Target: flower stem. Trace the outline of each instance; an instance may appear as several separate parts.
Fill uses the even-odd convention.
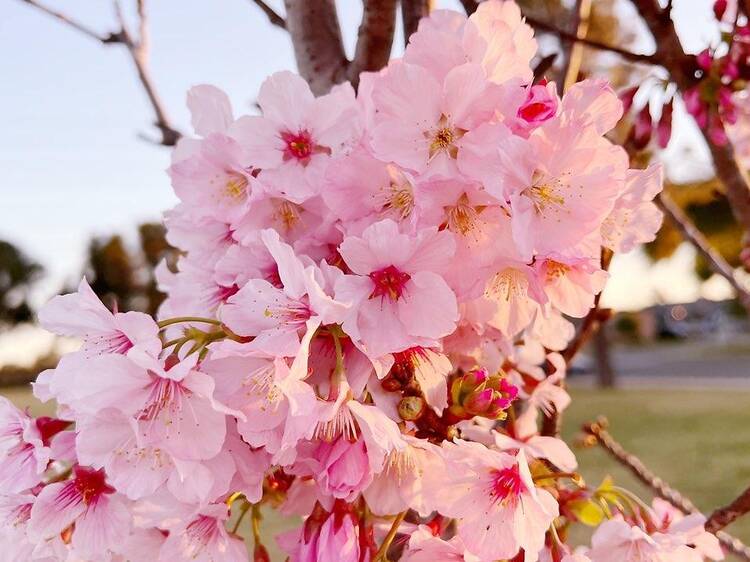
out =
[[[396,516],[390,529],[372,562],[387,562],[387,552],[391,545],[397,533],[399,527],[406,515],[407,511],[405,510]]]
[[[250,509],[251,505],[253,505],[248,502],[246,500],[240,508],[240,513],[231,532],[231,533],[236,535],[242,521],[247,513]]]
[[[181,323],[194,322],[205,323],[220,326],[221,324],[220,320],[200,317],[184,316],[182,317],[177,317],[164,320],[158,322],[157,324],[160,329],[164,328],[171,325]]]

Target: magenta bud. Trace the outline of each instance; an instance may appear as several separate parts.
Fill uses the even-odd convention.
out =
[[[715,0],[713,7],[714,14],[717,20],[722,20],[728,6],[728,0]]]
[[[634,98],[640,86],[635,86],[625,90],[619,94],[619,98],[623,106],[623,113],[627,113],[632,106]]]
[[[464,402],[464,409],[468,412],[475,415],[484,415],[486,412],[493,404],[495,396],[495,390],[488,388],[477,392],[472,393]]]
[[[486,382],[489,377],[488,371],[483,368],[479,368],[470,371],[464,375],[463,380],[463,385],[472,388],[480,385]]]
[[[710,49],[706,49],[697,55],[696,59],[699,67],[705,71],[709,71],[711,68],[713,62],[713,58],[709,50]]]

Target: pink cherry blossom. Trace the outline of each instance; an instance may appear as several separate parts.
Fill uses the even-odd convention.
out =
[[[536,488],[531,478],[523,450],[515,456],[490,450],[479,444],[460,440],[453,444],[444,445],[448,468],[445,478],[446,490],[436,497],[440,513],[458,519],[457,531],[467,548],[481,559],[512,558],[522,547],[528,561],[535,561],[544,544],[544,539],[547,529],[558,513],[557,503],[546,490]]]
[[[47,329],[59,335],[83,338],[82,352],[89,354],[118,353],[124,354],[135,348],[155,356],[161,351],[161,343],[158,337],[158,328],[155,322],[147,315],[139,312],[113,313],[108,310],[95,294],[84,278],[79,285],[77,293],[55,297],[39,311],[39,321]]]
[[[220,560],[228,562],[248,562],[247,550],[241,539],[227,531],[224,524],[229,515],[226,505],[211,505],[202,509],[181,528],[173,528],[160,550],[158,562],[214,562]]]
[[[29,523],[29,534],[33,537],[47,539],[58,535],[74,524],[71,541],[74,548],[86,556],[97,556],[116,546],[128,535],[131,522],[131,515],[124,501],[115,494],[116,490],[107,483],[104,471],[76,465],[73,469],[73,479],[51,484],[44,487],[32,505]]]
[[[430,348],[435,340],[452,332],[458,316],[455,296],[438,272],[446,267],[456,248],[450,233],[430,229],[421,230],[414,239],[401,233],[396,223],[387,219],[367,227],[361,237],[347,237],[340,247],[341,256],[354,274],[341,277],[335,285],[336,299],[355,303],[357,312],[344,321],[343,327],[349,335],[362,342],[368,354],[375,357],[418,345]]]

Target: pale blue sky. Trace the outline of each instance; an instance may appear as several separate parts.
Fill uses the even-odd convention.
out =
[[[164,172],[168,164],[168,150],[140,140],[137,133],[156,135],[150,124],[152,113],[128,57],[121,46],[103,46],[17,0],[0,0],[0,237],[12,241],[47,268],[48,276],[37,297],[41,300],[53,293],[63,280],[74,280],[81,271],[86,242],[92,235],[118,232],[133,235],[136,222],[158,219],[161,212],[176,202]],[[264,77],[277,70],[294,69],[292,49],[286,33],[270,25],[250,0],[154,0],[150,1],[151,64],[156,86],[176,126],[187,132],[189,120],[184,103],[186,89],[197,83],[214,83],[228,92],[237,112],[247,111]],[[681,30],[691,49],[700,49],[717,31],[709,25],[711,0],[675,0]],[[105,0],[47,0],[48,4],[105,33],[116,28],[111,3]],[[642,279],[648,266],[636,257],[617,267],[612,299],[633,303],[631,277]],[[352,49],[361,14],[360,0],[339,0],[339,13],[348,49]],[[695,143],[689,124],[678,127],[673,154]],[[653,282],[668,285],[675,271],[684,271],[689,256],[669,267]],[[690,172],[706,168],[705,153],[698,147],[689,165]],[[641,289],[641,302],[653,299],[659,288]],[[458,0],[443,0],[439,6],[458,7]],[[685,174],[682,162],[674,171]],[[268,2],[280,6],[281,0]]]

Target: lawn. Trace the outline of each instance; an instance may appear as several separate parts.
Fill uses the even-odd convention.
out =
[[[581,424],[603,413],[610,421],[610,433],[630,451],[637,454],[648,467],[706,511],[727,502],[750,484],[750,392],[735,391],[675,390],[627,390],[605,391],[586,389],[573,389],[574,403],[566,413],[564,433],[569,442],[574,441]],[[576,450],[579,456],[581,471],[587,481],[596,485],[606,474],[611,474],[618,483],[650,498],[649,492],[641,487],[627,471],[616,464],[599,448]],[[49,413],[49,408],[32,402],[27,389],[1,389],[2,393],[18,404],[29,405],[34,414]],[[750,517],[728,529],[746,542],[750,542]],[[286,525],[270,516],[267,527],[279,528]],[[272,559],[282,559],[279,554],[272,553]]]

